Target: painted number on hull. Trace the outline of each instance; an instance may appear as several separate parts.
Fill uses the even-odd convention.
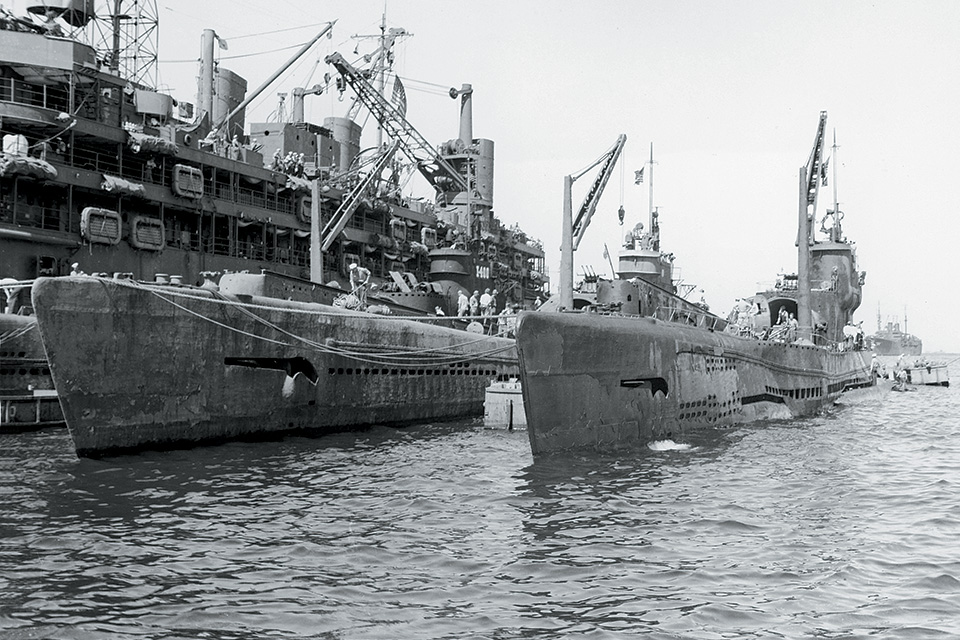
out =
[[[490,266],[484,266],[476,265],[476,277],[480,279],[490,279]]]

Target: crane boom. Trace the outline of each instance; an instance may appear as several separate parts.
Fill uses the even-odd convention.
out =
[[[621,134],[612,148],[586,169],[573,179],[579,177],[597,165],[602,164],[601,169],[590,188],[573,222],[573,250],[577,249],[595,211],[600,198],[626,142],[626,135]]]
[[[335,20],[330,22],[312,39],[301,47],[284,65],[279,68],[252,93],[247,97],[229,113],[213,126],[213,132],[218,133],[236,114],[241,112],[271,84],[287,69],[308,50],[322,37],[330,31],[338,20]]]
[[[819,122],[815,138],[813,147],[806,165],[807,195],[807,202],[808,206],[813,206],[813,213],[816,209],[817,199],[821,182],[824,177],[822,159],[825,134],[825,128],[827,117],[827,111],[821,111]]]
[[[614,165],[621,152],[627,137],[621,134],[612,148],[589,166],[575,175],[564,176],[564,194],[562,222],[560,281],[560,306],[565,309],[573,310],[573,254],[578,245],[595,210],[597,203],[610,176]],[[602,168],[590,189],[575,221],[572,211],[572,186],[574,181],[598,165],[602,165]]]
[[[325,62],[334,66],[362,102],[392,139],[398,140],[405,153],[415,164],[420,172],[439,193],[449,190],[451,183],[464,191],[471,190],[466,181],[427,141],[406,119],[403,115],[366,80],[360,72],[346,61],[340,53],[334,52],[325,58]]]
[[[327,251],[342,231],[359,206],[361,198],[373,181],[381,176],[383,171],[391,160],[398,148],[399,144],[395,139],[377,160],[374,166],[367,174],[342,201],[337,210],[325,226],[321,234],[322,240],[320,250]]]
[[[827,111],[821,111],[813,147],[806,165],[800,169],[799,186],[800,190],[799,215],[799,223],[797,243],[798,250],[797,317],[800,326],[810,331],[813,325],[811,302],[811,245],[815,243],[812,222],[815,217],[818,194],[824,171],[822,157]]]

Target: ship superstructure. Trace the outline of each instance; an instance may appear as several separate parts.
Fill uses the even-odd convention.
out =
[[[0,270],[9,313],[30,316],[29,284],[34,278],[86,273],[197,286],[231,272],[266,272],[288,277],[286,288],[319,292],[317,300],[328,303],[349,289],[348,266],[354,262],[370,270],[374,287],[370,300],[409,313],[454,313],[457,292],[498,288],[501,302],[528,304],[547,291],[543,247],[516,227],[506,227],[492,214],[493,142],[472,137],[472,91],[467,84],[456,94],[461,100],[461,135],[431,156],[452,168],[431,181],[439,193],[435,202],[407,198],[394,170],[386,180],[378,170],[393,160],[384,156],[391,144],[365,153],[360,148],[359,108],[372,109],[378,126],[416,132],[400,112],[376,111],[374,94],[360,91],[353,113],[312,124],[303,119],[303,99],[331,87],[294,88],[290,115],[271,122],[246,123],[245,108],[280,75],[280,70],[249,94],[246,80],[217,62],[219,36],[212,29],[202,33],[198,95],[194,102],[179,101],[151,86],[156,74],[140,65],[157,54],[137,57],[135,49],[157,36],[155,2],[108,2],[98,15],[91,0],[63,0],[28,6],[28,17],[0,14],[0,133],[4,142],[0,168]],[[7,327],[0,317],[1,396],[8,398],[51,385],[42,353],[35,353],[37,341],[17,344],[25,333],[18,320]],[[312,219],[316,217],[324,228],[333,221],[324,251],[311,260]],[[352,67],[340,77],[343,88],[370,87],[365,76],[384,71]],[[385,28],[373,65],[389,60],[396,33]],[[291,65],[334,26],[323,27],[285,66]],[[36,369],[44,381],[22,379],[19,371]],[[4,417],[18,412],[4,399]],[[88,36],[94,29],[106,30],[111,37]],[[429,157],[413,155],[425,168]]]

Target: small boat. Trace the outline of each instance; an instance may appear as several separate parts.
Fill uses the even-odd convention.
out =
[[[934,362],[928,361],[924,358],[919,358],[908,364],[902,365],[902,369],[906,375],[906,383],[914,385],[938,386],[949,387],[949,372],[947,363],[941,362]]]

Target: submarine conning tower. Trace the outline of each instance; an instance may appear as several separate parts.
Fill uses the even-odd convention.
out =
[[[855,248],[848,242],[821,242],[810,246],[810,256],[811,308],[827,326],[827,338],[836,342],[843,342],[843,327],[852,322],[853,313],[860,305],[862,298],[862,289],[865,273],[858,272]]]
[[[625,234],[622,250],[619,253],[619,261],[617,273],[619,279],[623,280],[639,278],[671,293],[676,292],[673,280],[673,255],[661,253],[660,248],[658,213],[654,210],[651,215],[652,228],[644,233],[643,223],[638,223],[633,229]]]

